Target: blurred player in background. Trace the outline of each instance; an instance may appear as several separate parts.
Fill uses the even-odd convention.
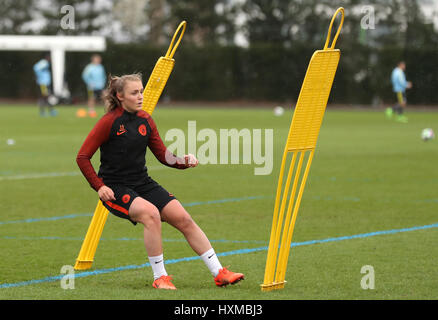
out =
[[[105,86],[106,82],[106,77],[105,70],[101,62],[102,60],[100,55],[94,54],[91,58],[91,63],[87,65],[84,69],[82,73],[82,78],[87,86],[88,98],[88,113],[90,117],[96,117],[97,115],[95,108],[96,101],[101,99],[102,91]]]
[[[39,97],[38,102],[40,114],[42,117],[46,116],[46,107],[47,107],[51,116],[56,116],[57,114],[56,110],[53,108],[53,104],[51,102],[51,92],[50,88],[51,82],[50,59],[50,54],[46,53],[43,58],[34,64],[33,68],[36,78],[37,85],[39,86]]]
[[[404,123],[409,122],[407,118],[404,114],[404,110],[406,107],[407,102],[406,97],[406,89],[410,89],[412,87],[412,83],[407,81],[405,75],[406,65],[404,61],[400,61],[397,66],[392,72],[391,76],[391,80],[393,88],[393,92],[396,94],[397,102],[394,106],[386,109],[386,114],[388,118],[392,117],[395,112],[396,116],[396,120]]]

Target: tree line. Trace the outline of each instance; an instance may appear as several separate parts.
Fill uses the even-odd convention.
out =
[[[203,84],[204,89],[197,92],[180,84],[173,85],[182,87],[172,94],[177,99],[205,99],[206,87],[211,87],[212,97],[216,98],[219,86],[242,86],[218,95],[224,99],[249,99],[253,96],[259,99],[293,99],[296,90],[290,90],[291,82],[302,81],[303,73],[312,52],[324,45],[330,20],[337,7],[342,6],[347,10],[342,34],[336,45],[343,51],[340,68],[336,78],[334,90],[342,103],[369,103],[390,98],[389,74],[398,60],[406,60],[408,65],[407,75],[415,84],[409,101],[417,103],[437,103],[432,84],[437,83],[434,56],[438,47],[438,34],[431,19],[421,7],[427,0],[301,0],[286,1],[282,0],[120,0],[116,1],[74,0],[67,1],[74,9],[75,29],[60,29],[61,9],[67,2],[60,0],[4,0],[0,10],[0,34],[82,35],[105,35],[110,46],[103,56],[108,70],[120,70],[116,63],[123,60],[123,53],[131,55],[134,62],[140,64],[143,58],[150,55],[151,61],[143,62],[143,71],[148,74],[147,65],[153,64],[169,41],[179,21],[186,20],[188,25],[180,51],[185,62],[176,62],[182,68],[186,68],[191,72],[184,72],[185,83]],[[86,59],[82,54],[68,54],[67,71],[80,62],[82,67]],[[9,72],[16,57],[0,51],[4,64],[1,69]],[[196,61],[201,61],[206,67],[218,71],[209,73],[208,82],[197,70]],[[80,92],[80,80],[67,73],[73,92]],[[28,67],[36,55],[22,53],[22,63]],[[223,70],[234,73],[227,78],[217,65],[228,67]],[[352,87],[362,89],[359,95],[351,93]],[[10,90],[0,89],[1,94],[12,94]],[[16,92],[17,96],[30,94]],[[135,57],[132,52],[139,52]]]

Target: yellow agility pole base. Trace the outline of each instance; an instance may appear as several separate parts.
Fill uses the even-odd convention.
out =
[[[170,75],[174,67],[175,61],[173,57],[180,43],[185,31],[186,25],[186,21],[182,21],[175,32],[167,52],[165,56],[159,58],[150,76],[143,93],[143,100],[142,109],[150,114],[152,114],[156,106]],[[96,250],[109,212],[103,205],[99,199],[85,238],[83,242],[77,259],[74,268],[76,270],[86,270],[91,268],[93,263]],[[180,31],[180,35],[176,43],[175,42],[176,36]]]
[[[315,51],[310,61],[296,105],[282,159],[274,207],[273,218],[263,284],[261,286],[261,291],[268,291],[285,288],[285,277],[291,244],[294,228],[304,189],[312,161],[320,129],[340,57],[340,50],[334,48],[342,27],[344,19],[344,8],[338,8],[331,21],[324,49]],[[333,24],[339,12],[341,16],[341,21],[331,46],[329,44]],[[287,170],[285,182],[284,177]]]
[[[99,200],[85,238],[82,245],[80,252],[75,264],[74,269],[77,270],[86,270],[92,267],[94,256],[108,215],[108,211],[102,204]]]

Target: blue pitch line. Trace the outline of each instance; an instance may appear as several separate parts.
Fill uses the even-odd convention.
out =
[[[26,236],[22,237],[10,236],[2,236],[1,238],[7,240],[65,240],[82,241],[85,239],[81,237],[66,237],[52,236],[30,237]],[[266,241],[260,240],[238,240],[216,239],[210,240],[210,242],[219,243],[267,243]],[[143,238],[135,238],[124,237],[120,238],[101,238],[100,241],[143,241]],[[164,242],[186,242],[186,239],[176,239],[166,238],[161,240]]]
[[[397,229],[373,232],[347,236],[329,238],[325,239],[300,242],[295,242],[291,244],[291,247],[310,245],[324,243],[349,240],[361,238],[373,237],[373,236],[393,234],[397,233],[421,230],[434,228],[438,228],[438,223],[433,224],[408,228]],[[149,262],[141,265],[131,265],[119,267],[103,269],[99,269],[94,271],[90,271],[75,273],[75,277],[85,277],[89,276],[109,273],[119,271],[138,269],[150,266]],[[56,276],[52,276],[39,279],[25,281],[14,283],[8,283],[0,284],[0,289],[5,288],[18,287],[41,283],[57,281],[61,279],[66,275],[60,275]],[[264,246],[262,247],[241,249],[219,253],[217,253],[217,256],[227,256],[251,253],[268,250],[268,246]],[[166,260],[165,264],[175,264],[181,262],[192,261],[202,259],[198,256],[193,256],[191,257],[187,257],[176,259],[172,259]]]
[[[415,231],[429,229],[434,228],[438,228],[438,223],[433,224],[408,228],[397,229],[381,231],[366,233],[348,236],[329,238],[321,240],[314,240],[296,243],[291,243],[291,247],[306,245],[325,243],[337,241],[349,240],[363,238],[371,237],[381,235],[385,235],[406,232]]]
[[[0,225],[18,223],[28,223],[44,221],[54,221],[59,220],[77,218],[77,217],[92,216],[94,213],[79,213],[77,214],[70,214],[62,216],[50,217],[36,218],[32,218],[20,220],[6,221],[0,221]],[[270,198],[266,196],[248,196],[250,197],[230,198],[222,199],[206,201],[202,201],[186,203],[181,204],[186,207],[191,207],[201,205],[214,204],[231,202],[235,202],[249,200],[268,198]]]
[[[231,198],[226,199],[214,200],[208,201],[194,202],[183,204],[182,205],[186,207],[197,206],[197,205],[212,204],[222,203],[231,202],[236,202],[246,200],[253,200],[258,199],[269,198],[266,196],[248,196],[250,197]]]
[[[21,223],[30,223],[44,221],[54,221],[59,220],[76,218],[78,217],[91,216],[94,214],[90,213],[80,213],[78,214],[70,214],[62,216],[53,217],[33,218],[25,219],[21,220],[5,221],[0,221],[0,225],[8,224]]]
[[[52,217],[34,218],[25,219],[21,220],[5,221],[0,221],[0,225],[8,224],[21,223],[28,223],[44,221],[53,221],[88,216],[92,216],[94,213],[80,213],[76,214],[70,214],[63,216]],[[215,204],[231,202],[235,202],[247,200],[261,199],[274,198],[271,196],[248,196],[250,197],[232,198],[215,200],[194,202],[181,204],[186,207],[191,207],[200,205]],[[324,197],[318,196],[313,196],[311,200],[315,200],[330,201],[335,200],[355,202],[359,202],[362,200],[357,197],[344,197],[336,199],[329,196]],[[438,199],[425,199],[423,200],[415,200],[416,203],[438,203]],[[383,202],[389,202],[388,200]]]

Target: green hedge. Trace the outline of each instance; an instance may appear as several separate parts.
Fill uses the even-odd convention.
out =
[[[201,101],[251,100],[258,101],[296,101],[309,60],[315,48],[302,43],[295,44],[292,48],[275,47],[267,45],[260,45],[249,48],[211,46],[200,48],[187,45],[183,43],[175,54],[176,65],[163,94],[172,100]],[[386,48],[375,50],[366,47],[342,48],[342,55],[330,99],[330,103],[355,104],[370,104],[377,98],[386,103],[390,103],[395,99],[391,89],[390,74],[398,60],[403,59],[407,62],[407,76],[414,84],[414,88],[408,92],[409,104],[437,104],[438,66],[435,61],[437,50],[420,48],[406,51],[400,48]],[[0,98],[36,98],[37,92],[32,67],[42,54],[33,52],[0,52]],[[107,51],[102,54],[106,72],[117,75],[135,72],[142,72],[146,82],[158,58],[166,52],[167,48],[158,48],[140,44],[117,44],[109,43]],[[81,78],[81,72],[89,60],[90,53],[66,53],[66,78],[75,101],[86,99],[85,86]]]

